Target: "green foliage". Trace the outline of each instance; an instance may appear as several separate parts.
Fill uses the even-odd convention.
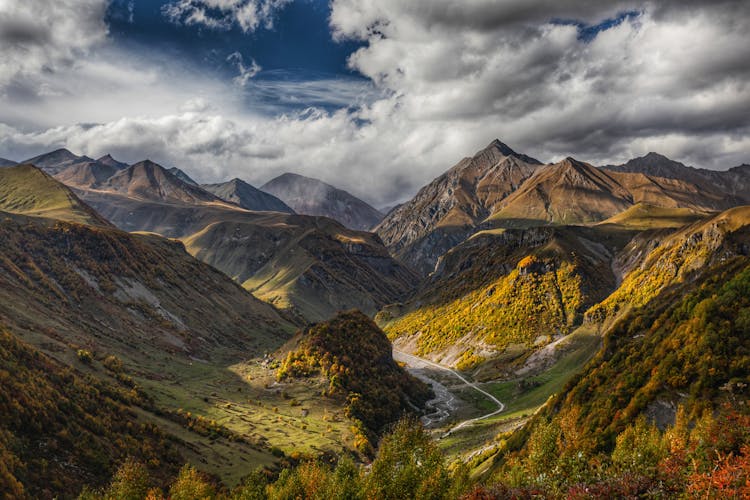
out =
[[[145,498],[149,490],[150,479],[146,467],[142,464],[130,458],[123,463],[118,469],[113,478],[111,483],[104,496],[106,500],[139,500]]]
[[[340,314],[331,320],[311,326],[301,333],[295,348],[288,353],[277,372],[278,381],[296,377],[307,377],[319,373],[329,381],[327,395],[346,401],[346,416],[362,423],[362,427],[355,427],[355,434],[368,439],[358,439],[359,451],[367,451],[370,442],[388,425],[396,421],[411,405],[422,406],[431,397],[431,390],[425,384],[411,376],[393,361],[391,345],[384,333],[365,315],[357,311]]]
[[[180,459],[161,431],[155,425],[139,423],[130,409],[131,404],[143,403],[137,394],[76,373],[21,342],[11,333],[0,329],[0,490],[13,492],[13,497],[43,497],[52,495],[70,496],[79,493],[83,485],[94,480],[92,487],[102,486],[114,472],[111,465],[131,456],[152,467],[159,478],[171,473]]]
[[[402,420],[397,424],[392,433],[383,439],[365,484],[366,497],[387,500],[430,498],[436,499],[449,498],[452,485],[452,475],[445,465],[443,456],[435,444],[421,426],[408,420]]]

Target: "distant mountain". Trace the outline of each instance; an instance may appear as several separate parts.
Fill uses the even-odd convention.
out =
[[[118,173],[100,188],[76,191],[83,199],[122,230],[151,232],[182,240],[191,254],[223,271],[257,296],[308,321],[324,320],[340,310],[357,308],[371,315],[385,305],[399,300],[411,289],[417,278],[412,272],[393,259],[377,237],[371,234],[348,229],[332,219],[275,212],[252,212],[220,199],[202,188],[190,186],[152,162],[142,162]]]
[[[654,177],[638,173],[613,172],[596,168],[591,165],[569,157],[562,161],[539,170],[515,192],[502,201],[500,209],[489,217],[488,221],[505,226],[529,226],[545,224],[577,224],[596,223],[622,212],[636,203],[646,203],[665,208],[688,208],[700,211],[721,210],[736,204],[717,191],[703,188],[683,180]]]
[[[103,164],[116,169],[121,170],[126,168],[129,166],[127,163],[121,162],[113,158],[109,153],[95,160],[99,163]]]
[[[15,161],[3,158],[0,158],[0,167],[4,167],[11,166],[18,164]]]
[[[657,153],[651,152],[644,156],[632,159],[623,165],[609,165],[601,168],[613,171],[622,172],[642,173],[651,176],[682,180],[713,191],[719,191],[740,200],[734,204],[750,203],[750,166],[744,165],[732,168],[726,171],[709,170],[687,166]]]
[[[109,226],[110,224],[84,203],[68,188],[41,170],[32,165],[24,164],[0,169],[0,210],[11,213],[39,217],[58,219],[86,224],[101,226]]]
[[[188,175],[182,170],[176,167],[171,167],[167,171],[179,179],[188,184],[194,186],[199,186],[197,182],[195,181]]]
[[[407,263],[424,274],[429,273],[440,255],[463,240],[482,221],[494,211],[500,201],[515,190],[541,166],[540,162],[526,155],[517,153],[499,140],[495,140],[470,158],[465,158],[445,173],[420,190],[412,200],[404,203],[387,215],[375,230],[392,252]]]
[[[149,160],[144,160],[118,172],[107,181],[102,190],[120,194],[137,199],[170,203],[194,204],[199,203],[216,203],[225,204],[222,200],[197,186],[186,183],[159,165]]]
[[[345,191],[334,187],[319,180],[291,173],[285,173],[264,184],[260,189],[277,197],[299,214],[324,216],[332,218],[353,229],[368,230],[372,228],[382,220],[384,215],[368,204]]]
[[[31,164],[43,170],[51,175],[55,175],[71,165],[80,162],[95,161],[87,156],[78,156],[66,149],[62,148],[57,150],[37,156],[19,163]]]
[[[222,199],[229,202],[234,203],[248,210],[259,211],[272,211],[288,213],[295,213],[292,209],[282,201],[269,193],[260,190],[240,179],[236,178],[226,182],[215,184],[207,184],[200,186],[204,189]]]
[[[102,186],[113,176],[123,169],[112,162],[102,162],[97,160],[95,161],[86,161],[74,163],[54,175],[55,178],[69,187],[84,189],[98,188]]]

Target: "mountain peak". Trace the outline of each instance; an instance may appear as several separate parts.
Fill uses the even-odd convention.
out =
[[[383,215],[364,201],[345,191],[320,180],[289,172],[286,172],[264,184],[260,189],[277,197],[299,214],[323,216],[336,220],[348,227],[354,229],[369,230],[382,220]]]
[[[484,149],[490,148],[494,148],[501,152],[504,156],[515,156],[518,154],[506,144],[496,138]]]
[[[107,154],[95,160],[97,161],[95,162],[120,170],[128,167],[129,165],[123,162],[118,161],[109,154]]]
[[[290,213],[295,213],[291,208],[278,198],[266,192],[260,190],[243,180],[236,177],[224,183],[201,185],[202,188],[223,200],[237,205],[248,210],[257,211],[266,211]]]

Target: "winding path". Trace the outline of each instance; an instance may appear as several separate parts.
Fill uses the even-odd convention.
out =
[[[393,347],[394,358],[399,358],[411,366],[418,367],[413,364],[427,365],[440,370],[448,372],[460,380],[465,384],[485,396],[497,405],[498,409],[492,412],[482,416],[462,421],[458,424],[447,431],[443,437],[449,436],[453,432],[469,425],[475,422],[489,418],[500,413],[505,410],[505,405],[493,395],[480,388],[474,383],[470,381],[454,370],[422,358],[406,353]],[[412,364],[408,363],[412,360]]]

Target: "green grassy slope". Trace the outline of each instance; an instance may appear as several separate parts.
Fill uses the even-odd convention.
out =
[[[64,220],[86,224],[105,226],[110,225],[84,203],[69,189],[55,180],[47,174],[31,165],[18,165],[0,169],[0,210],[18,214]]]
[[[106,483],[117,464],[128,456],[149,464],[152,474],[163,482],[174,473],[183,460],[168,436],[157,427],[139,423],[134,405],[147,403],[140,394],[122,385],[105,383],[61,364],[44,355],[3,328],[0,332],[0,490],[5,498],[70,498],[78,494],[84,485],[100,486]]]

